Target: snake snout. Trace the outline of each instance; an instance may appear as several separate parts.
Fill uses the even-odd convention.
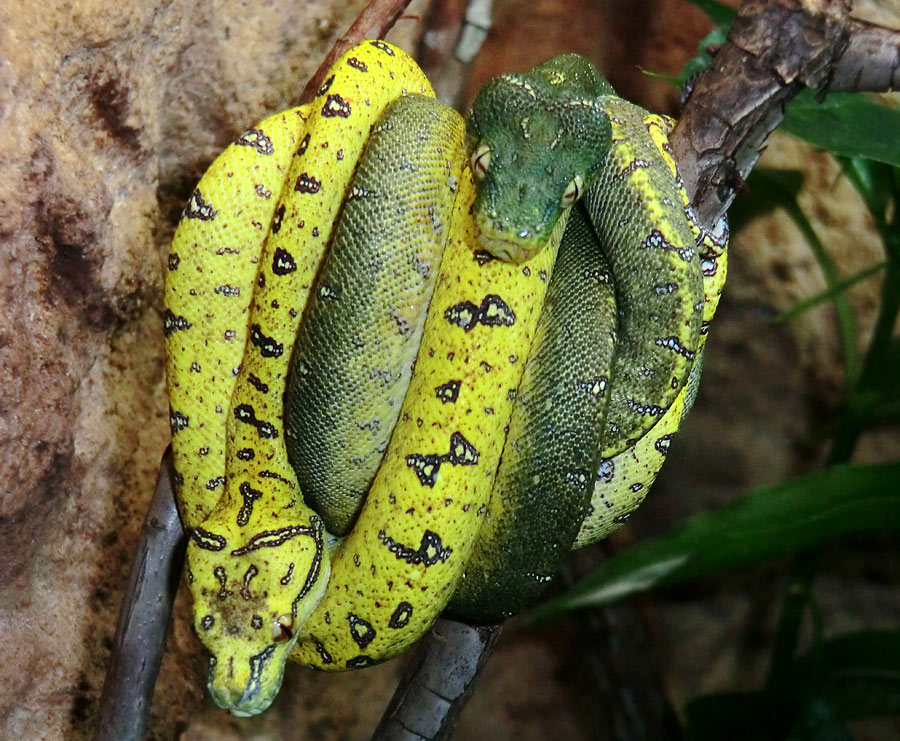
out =
[[[514,232],[506,229],[500,229],[488,218],[484,218],[476,214],[474,221],[477,243],[480,248],[496,258],[506,262],[521,264],[532,258],[546,244],[546,238],[542,239],[533,229],[522,228]]]
[[[249,695],[247,689],[231,688],[226,689],[215,687],[209,683],[208,688],[210,694],[216,705],[238,717],[251,717],[259,714],[268,709],[276,696],[261,697],[257,694]]]
[[[280,651],[274,646],[268,646],[258,654],[244,658],[236,655],[230,656],[226,662],[220,663],[213,657],[210,663],[207,685],[210,695],[218,706],[239,717],[248,717],[257,715],[268,709],[276,697],[280,687],[289,647],[283,647]]]

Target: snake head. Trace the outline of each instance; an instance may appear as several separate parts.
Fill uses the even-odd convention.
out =
[[[195,631],[211,654],[207,688],[216,704],[238,716],[251,716],[262,712],[270,706],[279,691],[286,661],[300,634],[300,629],[320,599],[327,583],[328,559],[324,557],[324,526],[318,516],[311,516],[308,523],[287,522],[282,510],[274,528],[247,532],[217,510],[202,525],[192,531],[187,553],[188,579],[194,602]]]
[[[571,53],[549,60],[524,74],[503,75],[488,82],[475,99],[467,119],[469,161],[477,191],[473,216],[481,248],[501,259],[521,264],[544,246],[561,216],[592,186],[610,149],[611,127],[602,105],[603,98],[615,93],[590,61]]]

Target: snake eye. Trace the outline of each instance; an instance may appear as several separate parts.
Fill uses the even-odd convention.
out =
[[[566,188],[560,199],[560,204],[563,209],[571,205],[581,197],[583,190],[583,178],[579,175],[575,175]]]
[[[491,155],[490,147],[486,144],[482,143],[476,147],[470,158],[470,165],[473,176],[476,181],[480,181],[484,179],[490,165]]]
[[[275,643],[281,643],[290,640],[293,635],[293,616],[290,614],[286,614],[277,618],[273,623],[273,627],[272,638]]]

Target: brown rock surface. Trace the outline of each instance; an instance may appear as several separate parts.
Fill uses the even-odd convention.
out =
[[[168,437],[161,328],[162,267],[175,217],[193,182],[220,149],[254,120],[291,104],[337,34],[347,27],[362,3],[271,3],[252,10],[240,3],[177,3],[159,6],[100,1],[6,5],[0,12],[0,215],[3,309],[0,319],[0,461],[7,472],[0,502],[0,533],[7,551],[0,565],[0,628],[13,651],[6,653],[0,697],[0,737],[83,738],[90,733],[133,544]],[[187,620],[187,602],[181,598],[158,688],[151,726],[155,737],[172,738],[202,698],[202,657]]]

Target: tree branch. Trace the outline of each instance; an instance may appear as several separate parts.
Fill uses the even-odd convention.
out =
[[[164,454],[160,467],[155,491],[141,530],[120,613],[110,660],[101,695],[95,741],[118,741],[122,739],[140,739],[144,735],[155,683],[161,661],[171,611],[183,566],[186,538],[177,513],[171,481],[172,454],[170,446]]]
[[[806,86],[824,94],[830,91],[886,91],[900,86],[900,33],[850,18],[850,0],[744,0],[724,46],[715,54],[712,65],[698,78],[670,141],[688,192],[701,221],[711,226],[725,213],[757,160],[766,138],[783,120],[786,104]]]
[[[847,48],[837,62],[829,87],[829,91],[868,92],[882,92],[890,90],[900,90],[900,35],[897,31],[858,20],[850,19],[850,35]]]
[[[350,48],[367,39],[382,39],[393,26],[408,6],[411,0],[371,0],[345,34],[338,39],[304,89],[300,99],[301,104],[311,102],[333,64]]]
[[[474,683],[500,634],[501,625],[478,627],[447,619],[439,619],[428,633],[418,644],[405,673],[392,699],[372,737],[373,741],[427,741],[448,738],[452,735],[457,720],[474,688]]]

